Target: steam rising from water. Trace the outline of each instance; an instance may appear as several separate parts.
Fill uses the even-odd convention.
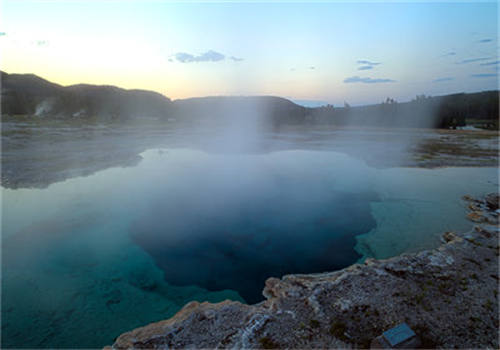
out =
[[[275,97],[261,96],[259,97],[208,97],[174,101],[176,118],[184,133],[183,146],[200,148],[209,152],[238,154],[267,152],[284,149],[294,149],[298,148],[335,150],[367,160],[372,166],[381,166],[407,164],[411,163],[411,152],[423,139],[429,137],[429,129],[436,125],[441,105],[434,100],[422,97],[411,103],[399,104],[389,99],[381,105],[362,107],[334,107],[306,108],[294,104],[287,100]],[[226,162],[231,162],[236,158],[228,158]],[[163,146],[169,146],[167,139]],[[288,145],[282,142],[289,140]]]
[[[36,106],[35,116],[37,117],[41,117],[51,112],[52,109],[56,101],[52,98],[47,98],[43,100]]]

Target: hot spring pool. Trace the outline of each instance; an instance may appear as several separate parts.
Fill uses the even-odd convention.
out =
[[[496,168],[446,168],[433,170],[410,168],[374,169],[361,161],[340,153],[323,151],[284,151],[253,155],[233,155],[213,154],[187,149],[157,149],[144,152],[142,160],[137,167],[108,169],[87,177],[76,178],[54,184],[45,189],[2,189],[2,347],[63,347],[98,348],[111,343],[120,333],[145,324],[170,317],[186,303],[193,300],[215,302],[230,299],[253,303],[262,300],[261,292],[265,278],[292,273],[322,272],[341,268],[369,257],[384,258],[437,245],[441,233],[448,230],[465,231],[473,226],[465,218],[464,204],[460,199],[464,194],[481,195],[495,191],[498,185]]]

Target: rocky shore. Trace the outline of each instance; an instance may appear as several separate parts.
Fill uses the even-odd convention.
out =
[[[120,335],[110,348],[117,349],[147,348],[154,349],[181,348],[368,348],[372,340],[383,332],[403,322],[409,325],[420,339],[423,348],[498,348],[499,309],[498,304],[499,253],[498,194],[492,194],[481,200],[465,196],[469,211],[468,217],[477,224],[472,231],[464,235],[447,232],[442,235],[443,244],[438,248],[413,254],[407,254],[385,260],[368,260],[363,264],[357,264],[336,272],[306,275],[288,275],[281,278],[268,278],[263,293],[267,300],[255,305],[247,305],[229,300],[216,304],[191,302],[170,319],[145,326]]]

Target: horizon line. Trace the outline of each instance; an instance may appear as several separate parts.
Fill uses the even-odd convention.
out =
[[[342,107],[335,107],[334,103],[326,101],[322,99],[315,99],[295,97],[289,97],[278,95],[267,94],[243,95],[213,95],[191,96],[182,98],[174,99],[159,91],[155,90],[136,88],[125,88],[117,85],[107,84],[95,84],[80,82],[75,84],[65,85],[49,80],[33,72],[27,73],[9,73],[0,69],[0,72],[9,75],[31,75],[46,81],[52,84],[58,85],[64,88],[81,85],[85,85],[99,87],[112,87],[127,91],[142,91],[156,93],[168,99],[173,102],[178,101],[199,98],[228,97],[272,97],[285,99],[297,105],[307,108],[320,108],[329,105],[333,106],[335,108],[344,108]],[[437,97],[460,94],[469,94],[493,91],[500,92],[500,88],[495,89],[475,91],[476,92],[466,92],[462,91],[456,92],[452,92],[435,95],[418,94],[415,96],[423,95],[426,97]],[[295,102],[298,101],[321,102],[326,104],[314,107],[305,106],[302,104]],[[365,106],[378,105],[384,102],[377,103],[351,104],[346,101],[343,102],[348,104],[352,107],[361,107]],[[407,101],[395,101],[398,103],[405,103],[413,101],[411,99]],[[0,86],[2,85],[0,78]]]

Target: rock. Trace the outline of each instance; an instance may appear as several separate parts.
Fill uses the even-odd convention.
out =
[[[499,209],[499,194],[497,193],[490,193],[492,194],[488,194],[485,198],[485,201],[489,209],[494,211],[498,209]]]
[[[487,217],[483,216],[482,212],[478,211],[474,211],[467,214],[467,218],[472,221],[478,223],[482,223],[487,221]]]
[[[459,238],[454,232],[447,231],[449,232],[445,232],[442,236],[442,239],[443,243],[449,243]]]
[[[479,204],[473,203],[472,202],[468,204],[468,209],[474,211],[479,211],[482,209],[477,205]]]
[[[462,196],[462,198],[465,202],[466,201],[474,203],[480,203],[481,201],[469,195],[466,195]]]
[[[113,343],[113,349],[152,348],[183,348],[193,344],[201,344],[207,348],[215,348],[224,343],[230,342],[232,337],[236,334],[236,330],[244,331],[249,326],[256,326],[251,320],[254,313],[250,314],[251,306],[227,300],[218,304],[192,302],[187,304],[175,315],[171,319],[151,324],[123,334]]]

